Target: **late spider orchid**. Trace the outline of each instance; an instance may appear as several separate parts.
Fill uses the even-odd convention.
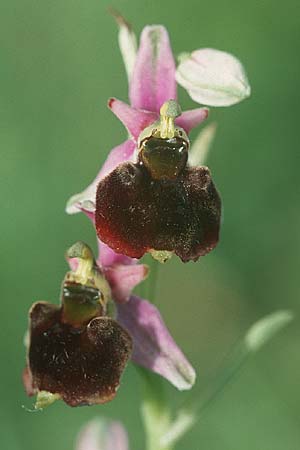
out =
[[[174,58],[171,50],[167,30],[162,26],[148,26],[143,29],[138,55],[136,55],[136,48],[135,37],[128,24],[120,20],[120,30],[119,41],[128,77],[130,106],[122,101],[113,98],[108,101],[108,106],[112,111],[124,124],[128,132],[129,138],[111,151],[93,183],[81,193],[70,198],[66,209],[68,213],[73,214],[81,211],[82,205],[91,212],[95,211],[96,190],[99,181],[103,178],[122,162],[133,160],[137,147],[138,138],[144,129],[159,119],[160,108],[164,102],[170,99],[177,99],[175,75],[176,69]],[[208,108],[198,108],[184,113],[176,119],[176,123],[188,132],[206,119],[208,115]],[[154,63],[152,68],[151,61]]]
[[[116,99],[111,99],[108,104],[110,108],[123,123],[129,134],[129,139],[111,151],[104,165],[94,181],[86,190],[70,199],[66,210],[72,214],[83,209],[93,215],[98,237],[115,251],[130,257],[139,258],[148,251],[159,260],[165,260],[174,252],[184,261],[196,260],[214,248],[218,241],[221,210],[220,199],[212,181],[209,170],[205,167],[193,167],[190,157],[188,133],[208,116],[208,108],[202,108],[181,112],[176,102],[177,94],[176,80],[184,86],[188,56],[179,66],[177,71],[167,32],[163,26],[147,26],[143,30],[137,55],[135,36],[123,19],[118,18],[120,25],[119,42],[129,80],[129,92],[130,106]],[[238,81],[232,86],[244,73],[241,65],[233,56],[214,50],[205,50],[190,75],[188,90],[196,100],[203,98],[211,105],[227,104],[219,98],[229,91],[241,100],[249,94],[249,89],[238,91]],[[208,96],[194,94],[199,84]],[[240,85],[244,86],[248,83],[244,75]],[[217,67],[222,76],[213,77]],[[199,72],[199,65],[207,67],[206,71]],[[227,100],[228,105],[238,101]],[[198,83],[192,87],[193,80]]]
[[[27,366],[24,373],[24,383],[28,395],[37,395],[36,408],[44,406],[59,398],[71,406],[102,403],[112,400],[116,394],[123,371],[130,356],[137,363],[163,376],[180,390],[191,388],[195,380],[195,372],[171,337],[157,309],[147,301],[132,295],[131,290],[147,275],[147,267],[134,263],[130,260],[113,253],[102,245],[102,258],[96,262],[89,247],[82,242],[78,242],[69,249],[67,256],[71,269],[63,281],[60,307],[43,301],[35,303],[30,310],[29,323]],[[117,310],[116,319],[112,315],[109,308],[109,301],[113,297]]]

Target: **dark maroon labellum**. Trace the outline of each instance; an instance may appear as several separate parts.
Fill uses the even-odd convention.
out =
[[[150,173],[153,179],[159,180],[168,179],[176,179],[186,166],[188,157],[188,144],[184,139],[177,137],[166,139],[158,138],[153,136],[142,141],[141,149],[139,155],[140,161],[143,163]]]
[[[152,249],[175,252],[183,261],[196,260],[210,251],[215,247],[218,241],[221,211],[221,201],[213,182],[209,171],[206,167],[188,168],[182,169],[175,159],[171,173],[176,173],[177,179],[166,179],[161,175],[167,173],[158,159],[156,173],[159,179],[154,179],[145,164],[146,158],[142,152],[142,164],[125,163],[121,164],[100,182],[97,189],[95,221],[98,237],[115,251],[134,258],[140,258],[146,252]],[[156,166],[156,152],[154,148],[154,156],[148,159],[152,168]],[[151,155],[151,147],[145,154]]]
[[[73,406],[102,403],[109,401],[115,396],[121,376],[132,350],[132,340],[126,331],[114,320],[108,317],[97,317],[91,320],[87,325],[80,328],[76,328],[62,321],[62,309],[47,303],[40,302],[33,305],[30,314],[30,343],[28,355],[28,367],[25,379],[31,377],[32,389],[31,394],[40,391],[46,391],[55,394],[59,394],[68,405]],[[28,386],[26,391],[30,393]]]

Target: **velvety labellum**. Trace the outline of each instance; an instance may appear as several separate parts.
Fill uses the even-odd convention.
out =
[[[183,261],[196,260],[207,253],[215,247],[218,241],[221,211],[221,201],[213,182],[209,170],[205,167],[191,168],[187,167],[179,174],[175,180],[163,179],[154,179],[143,164],[124,163],[119,166],[100,182],[97,189],[95,218],[98,237],[115,251],[134,258],[141,258],[144,253],[152,249],[175,252]]]
[[[76,327],[62,321],[62,308],[46,303],[39,302],[32,307],[30,315],[30,342],[28,354],[28,366],[30,373],[33,393],[44,391],[59,395],[66,403],[72,406],[101,403],[111,400],[115,395],[119,385],[121,376],[132,351],[132,341],[130,336],[116,321],[109,317],[94,317],[86,326]]]

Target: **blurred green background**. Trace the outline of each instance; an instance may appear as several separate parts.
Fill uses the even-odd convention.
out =
[[[127,100],[127,83],[117,44],[117,28],[106,10],[108,2],[97,0],[78,1],[74,0],[1,0],[0,49],[1,230],[1,288],[2,292],[0,414],[1,450],[72,450],[78,429],[89,419],[101,415],[120,419],[130,431],[131,450],[143,450],[143,435],[139,415],[140,393],[138,376],[134,367],[128,367],[117,399],[109,405],[72,409],[58,403],[41,412],[31,413],[22,407],[32,408],[32,400],[25,396],[21,382],[21,374],[25,359],[23,337],[27,324],[27,312],[32,302],[41,299],[57,302],[62,278],[67,268],[64,259],[64,250],[79,238],[95,245],[94,231],[84,215],[68,216],[64,213],[65,202],[72,194],[80,191],[92,180],[110,149],[124,139],[125,133],[121,125],[105,106],[110,95]],[[161,311],[171,331],[197,369],[199,389],[207,382],[237,338],[259,317],[276,309],[291,308],[296,314],[299,309],[300,218],[299,199],[299,63],[300,18],[298,1],[245,1],[237,0],[201,2],[197,0],[152,2],[115,0],[113,5],[123,13],[139,33],[145,24],[160,23],[167,25],[175,53],[207,46],[229,51],[241,59],[247,69],[253,92],[251,99],[231,108],[212,109],[210,119],[218,121],[217,137],[208,162],[224,202],[224,220],[221,243],[213,253],[196,263],[183,264],[174,259],[160,269],[157,296]],[[178,445],[179,449],[200,450],[297,450],[300,445],[300,332],[297,320],[261,351],[207,411],[198,424]],[[177,405],[187,395],[178,393],[166,383],[169,394]],[[179,96],[183,108],[194,107],[193,103],[181,89]]]

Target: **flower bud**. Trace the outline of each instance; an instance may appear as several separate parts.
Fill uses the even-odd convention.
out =
[[[250,86],[243,66],[239,60],[234,56],[225,52],[207,48],[194,51],[189,55],[184,55],[176,71],[176,79],[179,84],[186,89],[192,99],[198,103],[210,106],[229,106],[238,103],[246,98],[250,96]]]

